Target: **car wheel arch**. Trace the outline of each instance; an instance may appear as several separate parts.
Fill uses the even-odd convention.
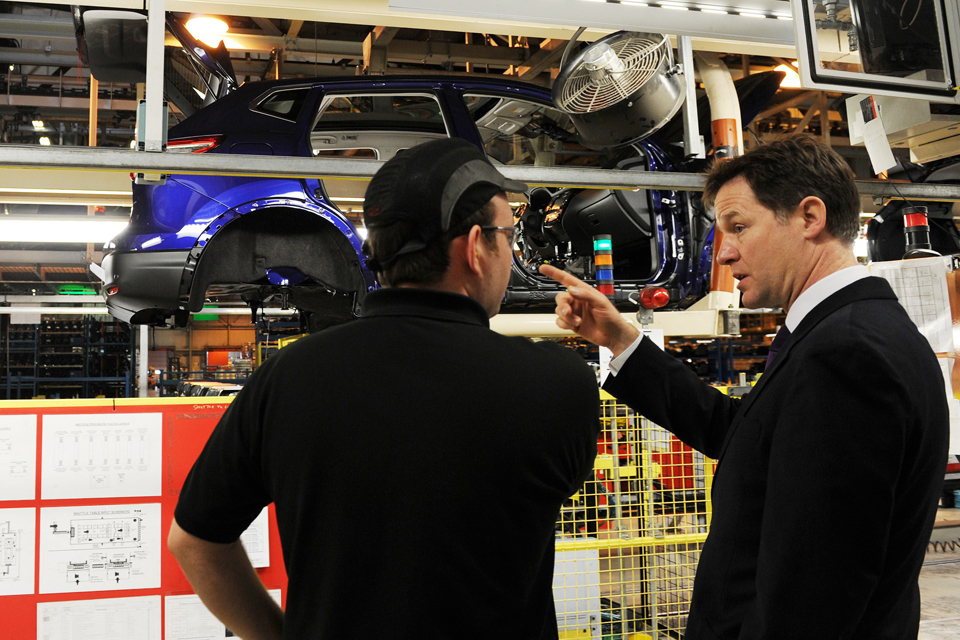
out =
[[[361,298],[370,284],[354,240],[345,233],[354,234],[348,224],[321,208],[312,208],[285,202],[252,204],[227,212],[211,222],[196,244],[185,267],[181,288],[181,298],[191,312],[201,309],[209,286],[216,284],[252,283],[266,276],[265,269],[281,267],[295,268],[305,275],[335,291],[357,293]]]

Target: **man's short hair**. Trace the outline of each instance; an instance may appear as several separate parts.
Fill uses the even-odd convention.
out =
[[[475,225],[490,226],[494,224],[496,209],[492,198],[478,210],[459,221],[455,222],[453,227],[428,243],[425,249],[419,251],[397,256],[394,261],[380,271],[380,280],[382,284],[393,287],[401,285],[434,285],[442,279],[449,266],[449,250],[453,239],[468,232]],[[368,229],[368,240],[371,256],[386,256],[395,255],[412,234],[413,223],[407,220],[399,220],[388,226]],[[482,236],[493,251],[498,251],[496,236],[484,232]]]
[[[719,190],[726,184],[740,177],[744,178],[751,188],[757,201],[774,213],[779,221],[786,221],[805,197],[816,196],[826,204],[826,231],[839,240],[851,245],[858,236],[861,204],[853,172],[843,158],[826,146],[805,135],[793,135],[772,141],[730,160],[716,161],[707,175],[703,197],[704,205],[712,207]]]

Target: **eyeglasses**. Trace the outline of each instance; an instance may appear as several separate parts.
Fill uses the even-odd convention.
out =
[[[508,235],[508,245],[513,246],[515,242],[517,237],[517,233],[516,228],[512,226],[508,227],[500,226],[480,226],[482,231],[505,231]]]

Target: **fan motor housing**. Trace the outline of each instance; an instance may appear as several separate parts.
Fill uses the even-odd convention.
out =
[[[669,42],[663,35],[633,32],[618,32],[595,42],[584,49],[562,69],[554,85],[552,93],[554,104],[569,115],[577,130],[582,144],[591,149],[604,149],[628,145],[653,134],[673,117],[682,105],[686,88],[683,74],[674,67]],[[611,66],[606,78],[599,80],[594,60],[609,58],[609,55],[598,55],[597,48],[612,48],[617,53],[618,63]]]

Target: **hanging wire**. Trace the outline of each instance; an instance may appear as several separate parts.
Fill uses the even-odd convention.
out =
[[[580,35],[585,31],[586,27],[580,27],[568,42],[565,48],[561,58],[560,65],[560,69],[562,72],[567,58],[569,54],[577,40]]]

